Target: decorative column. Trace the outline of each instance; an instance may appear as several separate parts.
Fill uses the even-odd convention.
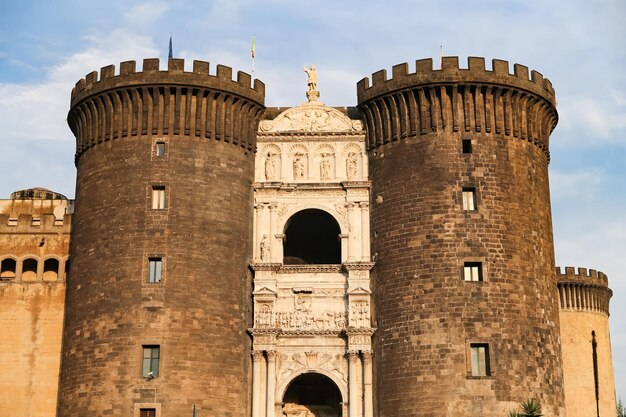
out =
[[[277,207],[277,203],[269,203],[269,232],[268,237],[269,235],[270,249],[270,262],[276,262],[276,249],[275,251],[276,241],[275,243],[276,238],[275,236],[276,232],[275,227],[276,227]]]
[[[357,384],[357,370],[358,352],[354,351],[349,351],[347,357],[348,355],[349,375],[349,385],[348,389],[349,393],[349,417],[358,417],[358,406],[359,392]]]
[[[276,362],[276,351],[267,351],[267,386],[266,409],[266,417],[275,417],[275,384]]]
[[[253,386],[253,398],[252,413],[252,417],[262,417],[262,411],[260,408],[262,391],[261,390],[261,371],[262,361],[264,360],[262,351],[256,350],[252,352],[253,368],[253,374],[252,378]]]
[[[370,262],[370,238],[369,215],[369,202],[360,202],[359,206],[361,209],[361,260],[364,262]]]
[[[357,222],[360,227],[360,221],[357,221],[355,214],[355,203],[346,203],[347,210],[347,214],[350,227],[349,235],[348,240],[348,262],[354,262],[360,260],[360,254],[357,253],[357,239],[358,233]]]
[[[363,408],[363,417],[373,417],[373,401],[372,378],[372,353],[368,351],[362,352],[363,370],[364,403]]]
[[[253,245],[253,251],[255,263],[256,262],[260,261],[260,238],[262,238],[262,235],[259,236],[261,229],[261,216],[262,204],[254,204],[254,222]]]

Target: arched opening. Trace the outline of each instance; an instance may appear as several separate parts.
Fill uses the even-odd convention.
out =
[[[37,278],[38,260],[31,258],[23,260],[22,269],[22,273],[21,277],[22,281],[35,281]]]
[[[13,280],[16,276],[17,263],[15,259],[10,258],[6,258],[1,261],[0,270],[0,280]]]
[[[341,244],[339,236],[340,230],[338,223],[330,214],[318,209],[307,209],[294,214],[288,221],[285,227],[284,256],[284,264],[288,265],[307,264],[341,264]]]
[[[59,265],[59,261],[53,258],[49,258],[44,261],[44,265],[43,278],[44,281],[56,281],[58,277]]]
[[[282,410],[285,416],[290,417],[294,417],[302,415],[320,417],[341,417],[342,401],[341,394],[334,382],[327,377],[323,375],[315,373],[305,373],[294,379],[289,385],[285,393],[283,400]]]

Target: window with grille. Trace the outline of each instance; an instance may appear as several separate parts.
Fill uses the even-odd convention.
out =
[[[141,408],[140,410],[139,417],[156,417],[156,409],[152,408]]]

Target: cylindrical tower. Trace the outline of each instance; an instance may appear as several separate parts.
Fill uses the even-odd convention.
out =
[[[194,404],[201,415],[243,416],[247,408],[249,343],[246,331],[250,285],[247,270],[251,233],[251,192],[257,124],[264,107],[264,84],[239,71],[235,82],[230,68],[218,65],[216,75],[210,75],[208,62],[193,61],[193,72],[185,72],[183,60],[169,59],[167,71],[159,71],[159,59],[146,59],[141,72],[135,72],[135,61],[121,63],[119,76],[113,66],[103,67],[99,78],[94,71],[78,82],[72,93],[68,122],[77,139],[76,165],[77,169],[76,203],[71,246],[72,274],[68,284],[58,416],[122,415],[126,416],[191,415]]]
[[[556,272],[560,302],[560,321],[564,376],[565,401],[568,417],[614,417],[616,413],[616,401],[608,318],[609,314],[609,303],[612,293],[608,286],[608,278],[604,273],[590,269],[578,268],[577,274],[574,267],[566,267],[564,273],[557,267]]]
[[[547,417],[563,416],[563,382],[559,332],[559,318],[548,180],[549,136],[557,122],[554,91],[549,80],[517,63],[510,75],[507,61],[493,60],[493,70],[486,70],[484,58],[469,58],[469,69],[460,69],[456,57],[442,58],[442,69],[434,70],[430,59],[416,61],[416,72],[408,73],[408,64],[394,65],[391,80],[383,69],[358,84],[358,103],[366,122],[372,190],[371,228],[372,248],[376,260],[374,289],[376,327],[375,346],[376,397],[380,416],[459,416],[504,415],[526,398],[538,398]]]

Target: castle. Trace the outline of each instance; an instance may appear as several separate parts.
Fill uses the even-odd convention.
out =
[[[68,123],[76,138],[76,201],[44,189],[23,190],[0,202],[0,270],[1,370],[0,395],[0,416],[178,416],[297,417],[504,416],[529,397],[540,401],[545,417],[615,417],[615,397],[608,324],[610,291],[605,274],[583,268],[555,268],[548,177],[549,137],[557,122],[555,91],[548,79],[524,66],[494,59],[489,71],[483,58],[470,58],[466,69],[461,68],[456,57],[444,57],[438,70],[429,59],[394,66],[390,77],[384,69],[357,83],[357,108],[332,108],[320,101],[314,66],[307,70],[309,81],[305,103],[291,108],[265,108],[263,82],[219,64],[212,75],[207,62],[194,61],[192,71],[184,71],[184,61],[171,58],[163,71],[158,59],[145,59],[140,72],[133,60],[88,74],[72,91]]]

